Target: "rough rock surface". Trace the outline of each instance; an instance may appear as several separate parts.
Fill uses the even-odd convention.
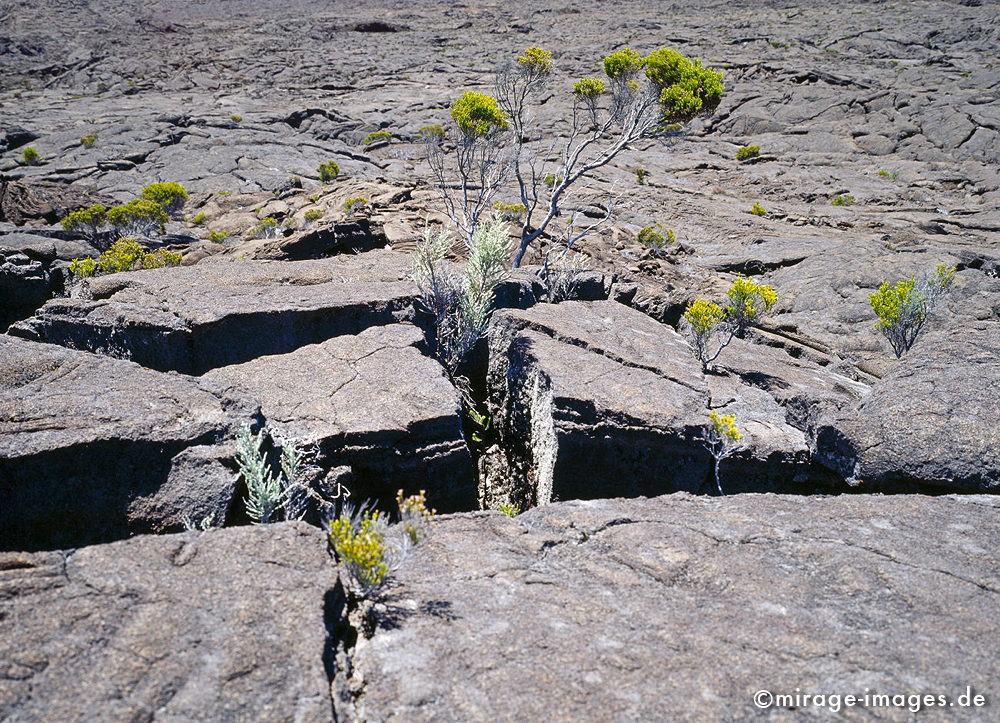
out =
[[[280,524],[155,537],[147,536],[70,552],[0,553],[0,718],[7,720],[216,720],[329,721],[332,714],[325,666],[329,619],[336,620],[335,571],[321,533],[301,522]]]
[[[816,438],[816,458],[862,489],[892,489],[915,483],[965,491],[997,492],[1000,488],[1000,427],[995,423],[1000,404],[1000,323],[987,321],[953,330],[934,333],[921,338],[905,359],[874,387],[857,408],[847,408],[825,418]]]
[[[85,280],[78,293],[86,298],[52,299],[33,317],[11,327],[10,334],[105,353],[112,351],[151,368],[199,374],[216,367],[243,362],[267,354],[280,354],[339,335],[357,333],[370,326],[411,318],[416,288],[408,279],[409,258],[389,251],[306,262],[222,261],[193,266],[122,273]]]
[[[496,314],[490,332],[490,363],[487,381],[487,399],[499,448],[483,457],[484,505],[491,508],[499,501],[512,500],[521,507],[561,499],[665,492],[678,489],[699,490],[709,475],[709,455],[695,442],[707,411],[707,387],[680,334],[617,302],[567,302]]]
[[[424,488],[438,510],[466,510],[476,506],[476,488],[472,465],[462,434],[458,393],[447,379],[440,365],[417,350],[424,337],[419,329],[406,323],[368,329],[355,336],[341,336],[282,355],[262,357],[239,365],[218,368],[206,374],[204,378],[258,399],[268,426],[284,437],[295,439],[305,448],[316,446],[320,455],[313,461],[326,468],[349,464],[354,475],[353,493],[360,497],[392,499],[400,487],[412,494]]]
[[[34,550],[73,547],[120,538],[135,533],[179,529],[185,517],[197,522],[209,516],[221,525],[234,497],[238,475],[225,460],[232,457],[232,440],[240,423],[256,421],[259,407],[247,398],[225,393],[210,382],[152,371],[126,361],[0,335],[0,523],[0,549]]]
[[[393,721],[458,720],[748,720],[765,714],[752,703],[754,692],[830,694],[944,694],[953,701],[970,686],[989,700],[1000,669],[995,652],[996,621],[1000,611],[995,553],[1000,536],[997,498],[850,495],[821,498],[747,494],[714,499],[678,494],[652,499],[577,501],[538,508],[513,519],[491,512],[440,519],[427,545],[418,548],[385,606],[375,609],[375,634],[359,638],[337,680],[337,709],[342,719]],[[908,709],[863,706],[840,710],[848,718],[910,720]],[[922,710],[928,720],[987,720],[988,708]],[[773,720],[829,719],[830,711],[806,705],[768,711]]]

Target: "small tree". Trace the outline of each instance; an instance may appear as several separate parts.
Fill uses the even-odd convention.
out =
[[[167,183],[154,183],[145,187],[142,192],[140,198],[156,203],[162,207],[167,213],[172,215],[180,210],[189,198],[187,191],[181,184],[174,182]]]
[[[603,61],[604,78],[584,78],[572,84],[573,103],[566,142],[539,155],[529,150],[530,102],[547,83],[554,67],[550,52],[534,46],[498,70],[495,83],[496,97],[467,92],[453,105],[452,116],[458,129],[455,136],[457,183],[449,177],[442,143],[430,142],[430,159],[449,214],[467,243],[480,216],[512,175],[521,205],[525,206],[513,266],[520,266],[529,247],[539,238],[550,235],[549,228],[561,215],[561,205],[572,186],[641,140],[676,135],[683,123],[714,110],[722,99],[722,75],[670,49],[662,48],[645,57],[628,48],[609,54]],[[567,245],[589,233],[610,216],[610,212],[566,238]]]
[[[146,199],[136,199],[125,204],[114,207],[107,211],[107,221],[118,238],[142,236],[146,237],[165,232],[165,226],[168,219],[167,213],[160,204]]]
[[[720,415],[713,410],[709,414],[709,422],[705,433],[704,442],[714,461],[713,468],[715,481],[720,495],[724,495],[720,477],[720,465],[721,461],[731,456],[742,449],[744,445],[739,444],[744,437],[737,427],[735,415]]]
[[[107,208],[101,204],[94,204],[86,208],[79,209],[68,214],[60,223],[66,231],[82,233],[91,243],[96,243],[100,238],[102,230],[107,221]]]
[[[458,275],[448,267],[446,259],[455,244],[452,238],[445,230],[427,228],[423,239],[418,245],[413,259],[412,276],[421,293],[421,303],[425,310],[433,314],[434,352],[453,378],[459,366],[485,331],[494,306],[494,289],[508,276],[505,267],[511,251],[508,225],[496,214],[481,223],[473,232],[469,257],[462,274]]]
[[[884,282],[877,291],[869,296],[870,305],[878,318],[875,327],[889,342],[897,358],[910,349],[923,328],[929,315],[933,310],[942,296],[953,286],[957,268],[941,265],[937,266],[934,272],[926,273],[918,281],[914,278],[898,282],[894,285]]]
[[[742,338],[750,328],[758,323],[761,319],[777,302],[778,297],[773,287],[756,283],[751,279],[738,275],[727,295],[728,302],[724,307],[709,301],[695,300],[688,307],[683,316],[696,357],[700,360],[704,372],[708,372],[711,365],[733,338],[738,336]]]

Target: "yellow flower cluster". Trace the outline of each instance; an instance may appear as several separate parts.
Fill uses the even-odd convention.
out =
[[[385,558],[385,543],[377,527],[378,519],[378,512],[365,512],[359,527],[355,529],[351,522],[345,515],[331,522],[330,538],[339,559],[363,585],[373,587],[380,585],[388,573],[388,565]]]
[[[713,411],[709,415],[712,431],[720,437],[725,437],[734,441],[738,441],[744,437],[735,424],[736,420],[735,415],[720,415]]]

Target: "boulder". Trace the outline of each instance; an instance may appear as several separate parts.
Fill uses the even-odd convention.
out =
[[[117,539],[139,532],[158,532],[180,528],[185,519],[224,521],[236,493],[237,475],[231,460],[237,426],[258,420],[258,406],[247,399],[223,392],[208,381],[152,371],[123,360],[0,335],[0,499],[0,549],[34,550],[72,547]]]
[[[43,221],[53,225],[76,209],[96,203],[113,204],[106,196],[100,195],[91,190],[64,184],[42,183],[25,180],[0,181],[0,221],[8,221],[17,225],[22,225],[29,221]]]
[[[286,353],[304,345],[317,343],[335,336],[357,333],[369,327],[412,318],[416,288],[409,279],[409,257],[389,251],[377,251],[365,254],[302,262],[236,261],[211,257],[196,265],[122,273],[83,280],[79,294],[82,298],[54,299],[41,308],[35,316],[11,327],[10,334],[95,351],[113,347],[134,361],[154,369],[200,374],[216,367],[235,364],[266,355]]]
[[[0,246],[0,329],[6,328],[13,320],[30,315],[49,298],[51,282],[48,271],[43,264],[17,251]]]
[[[389,242],[380,226],[373,227],[370,220],[365,217],[351,217],[337,223],[321,225],[314,229],[295,232],[289,236],[275,239],[262,239],[245,242],[234,248],[232,253],[254,259],[291,260],[317,259],[343,253],[354,254],[386,247]]]
[[[326,468],[349,464],[355,477],[350,489],[355,497],[392,500],[400,488],[413,492],[426,489],[430,503],[439,510],[469,510],[476,505],[475,476],[463,436],[459,397],[438,363],[418,350],[424,336],[419,329],[406,323],[368,329],[355,336],[341,336],[285,354],[262,357],[242,364],[223,367],[208,372],[203,378],[259,400],[268,425],[281,437],[297,440],[302,447],[318,449],[317,462]]]
[[[646,494],[684,489],[701,490],[710,475],[709,455],[696,441],[705,422],[708,388],[687,344],[676,331],[616,302],[595,301],[537,305],[526,310],[505,311],[495,314],[489,334],[490,359],[487,380],[487,402],[495,444],[483,457],[481,503],[488,508],[509,499],[523,507],[557,499]]]
[[[300,522],[269,525],[162,536],[145,536],[70,552],[1,553],[0,561],[0,718],[7,720],[214,720],[329,721],[332,715],[325,663],[329,624],[337,619],[336,568],[328,556],[323,533]]]
[[[912,715],[905,706],[843,705],[843,696],[941,694],[955,705],[968,686],[988,699],[999,672],[995,646],[998,594],[995,551],[1000,539],[1000,503],[995,497],[843,496],[826,498],[751,494],[720,498],[694,497],[682,493],[653,499],[575,501],[540,507],[512,519],[490,512],[442,518],[432,526],[430,542],[415,549],[388,600],[373,611],[373,633],[347,647],[335,681],[337,720],[423,721],[438,720],[747,720],[770,714],[781,720],[828,715],[831,706],[770,701],[770,711],[754,707],[754,693],[840,695],[841,713],[902,719]],[[972,706],[959,714],[972,720],[989,714]],[[921,714],[944,720],[929,704]]]
[[[995,422],[1000,405],[1000,322],[984,321],[924,335],[858,405],[827,414],[818,425],[814,457],[854,484],[865,490],[897,489],[915,485],[970,492],[995,492],[1000,490],[1000,429]]]

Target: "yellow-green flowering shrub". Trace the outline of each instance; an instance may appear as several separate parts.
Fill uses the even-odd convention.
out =
[[[724,307],[709,301],[695,300],[688,307],[683,316],[687,330],[692,340],[692,345],[695,355],[700,361],[705,372],[735,336],[741,336],[752,326],[758,323],[763,316],[774,307],[778,299],[777,293],[771,286],[758,284],[751,279],[739,276],[727,293],[728,302]]]
[[[339,175],[340,171],[339,165],[335,161],[331,160],[319,165],[318,172],[321,182],[325,184],[331,182]]]
[[[169,214],[179,210],[189,198],[187,191],[181,184],[173,182],[167,183],[156,183],[146,186],[141,193],[140,198],[158,204]]]
[[[766,216],[767,212],[766,208],[759,203],[755,202],[749,211],[750,214],[757,216],[762,217]]]
[[[367,146],[380,141],[391,141],[393,137],[391,133],[383,130],[380,130],[369,133],[363,140],[363,144]]]
[[[496,99],[487,95],[471,91],[467,91],[452,105],[451,116],[462,134],[468,137],[485,137],[508,128],[508,117],[499,106]]]
[[[25,165],[37,165],[40,161],[41,157],[38,151],[32,147],[26,147],[22,153],[22,163]]]
[[[743,435],[736,425],[736,415],[720,415],[714,411],[710,411],[708,424],[704,439],[705,445],[714,459],[714,477],[720,495],[724,494],[721,484],[720,473],[720,464],[722,460],[730,456],[741,448],[740,442],[743,438]]]
[[[670,244],[676,242],[676,234],[672,229],[668,229],[657,223],[655,226],[648,226],[641,229],[637,236],[638,243],[644,247],[650,250],[656,255],[660,255],[667,249]]]
[[[748,145],[746,146],[742,146],[736,150],[736,160],[741,161],[749,159],[758,156],[760,152],[760,145]]]
[[[330,523],[330,540],[339,561],[354,584],[355,590],[361,597],[367,597],[382,587],[386,580],[389,570],[385,538],[379,522],[379,512],[364,512],[359,524],[355,524],[347,515],[342,515]]]
[[[403,490],[398,490],[396,499],[400,522],[404,531],[413,545],[417,545],[425,535],[431,520],[437,512],[427,507],[426,493],[423,489],[416,495],[404,496]]]
[[[107,221],[112,227],[119,238],[139,236],[150,236],[157,232],[161,234],[165,232],[165,225],[168,219],[167,213],[159,203],[145,199],[136,199],[120,206],[113,207],[107,211]]]
[[[727,293],[729,302],[725,309],[727,319],[737,327],[737,335],[741,335],[775,305],[778,299],[777,294],[772,286],[756,284],[752,279],[739,275]]]
[[[82,146],[86,148],[90,148],[94,146],[97,140],[98,136],[96,133],[84,136],[79,139]]]
[[[344,204],[344,209],[345,213],[350,214],[360,210],[369,204],[369,199],[362,196],[347,198]]]
[[[101,204],[94,204],[84,209],[79,209],[68,214],[60,223],[64,230],[72,232],[80,232],[92,240],[97,238],[107,221],[107,208]]]
[[[891,285],[887,282],[883,283],[877,291],[869,296],[869,302],[877,317],[875,328],[888,340],[897,358],[911,348],[941,296],[953,286],[957,268],[941,264],[932,273],[925,274],[918,282],[914,277]]]

